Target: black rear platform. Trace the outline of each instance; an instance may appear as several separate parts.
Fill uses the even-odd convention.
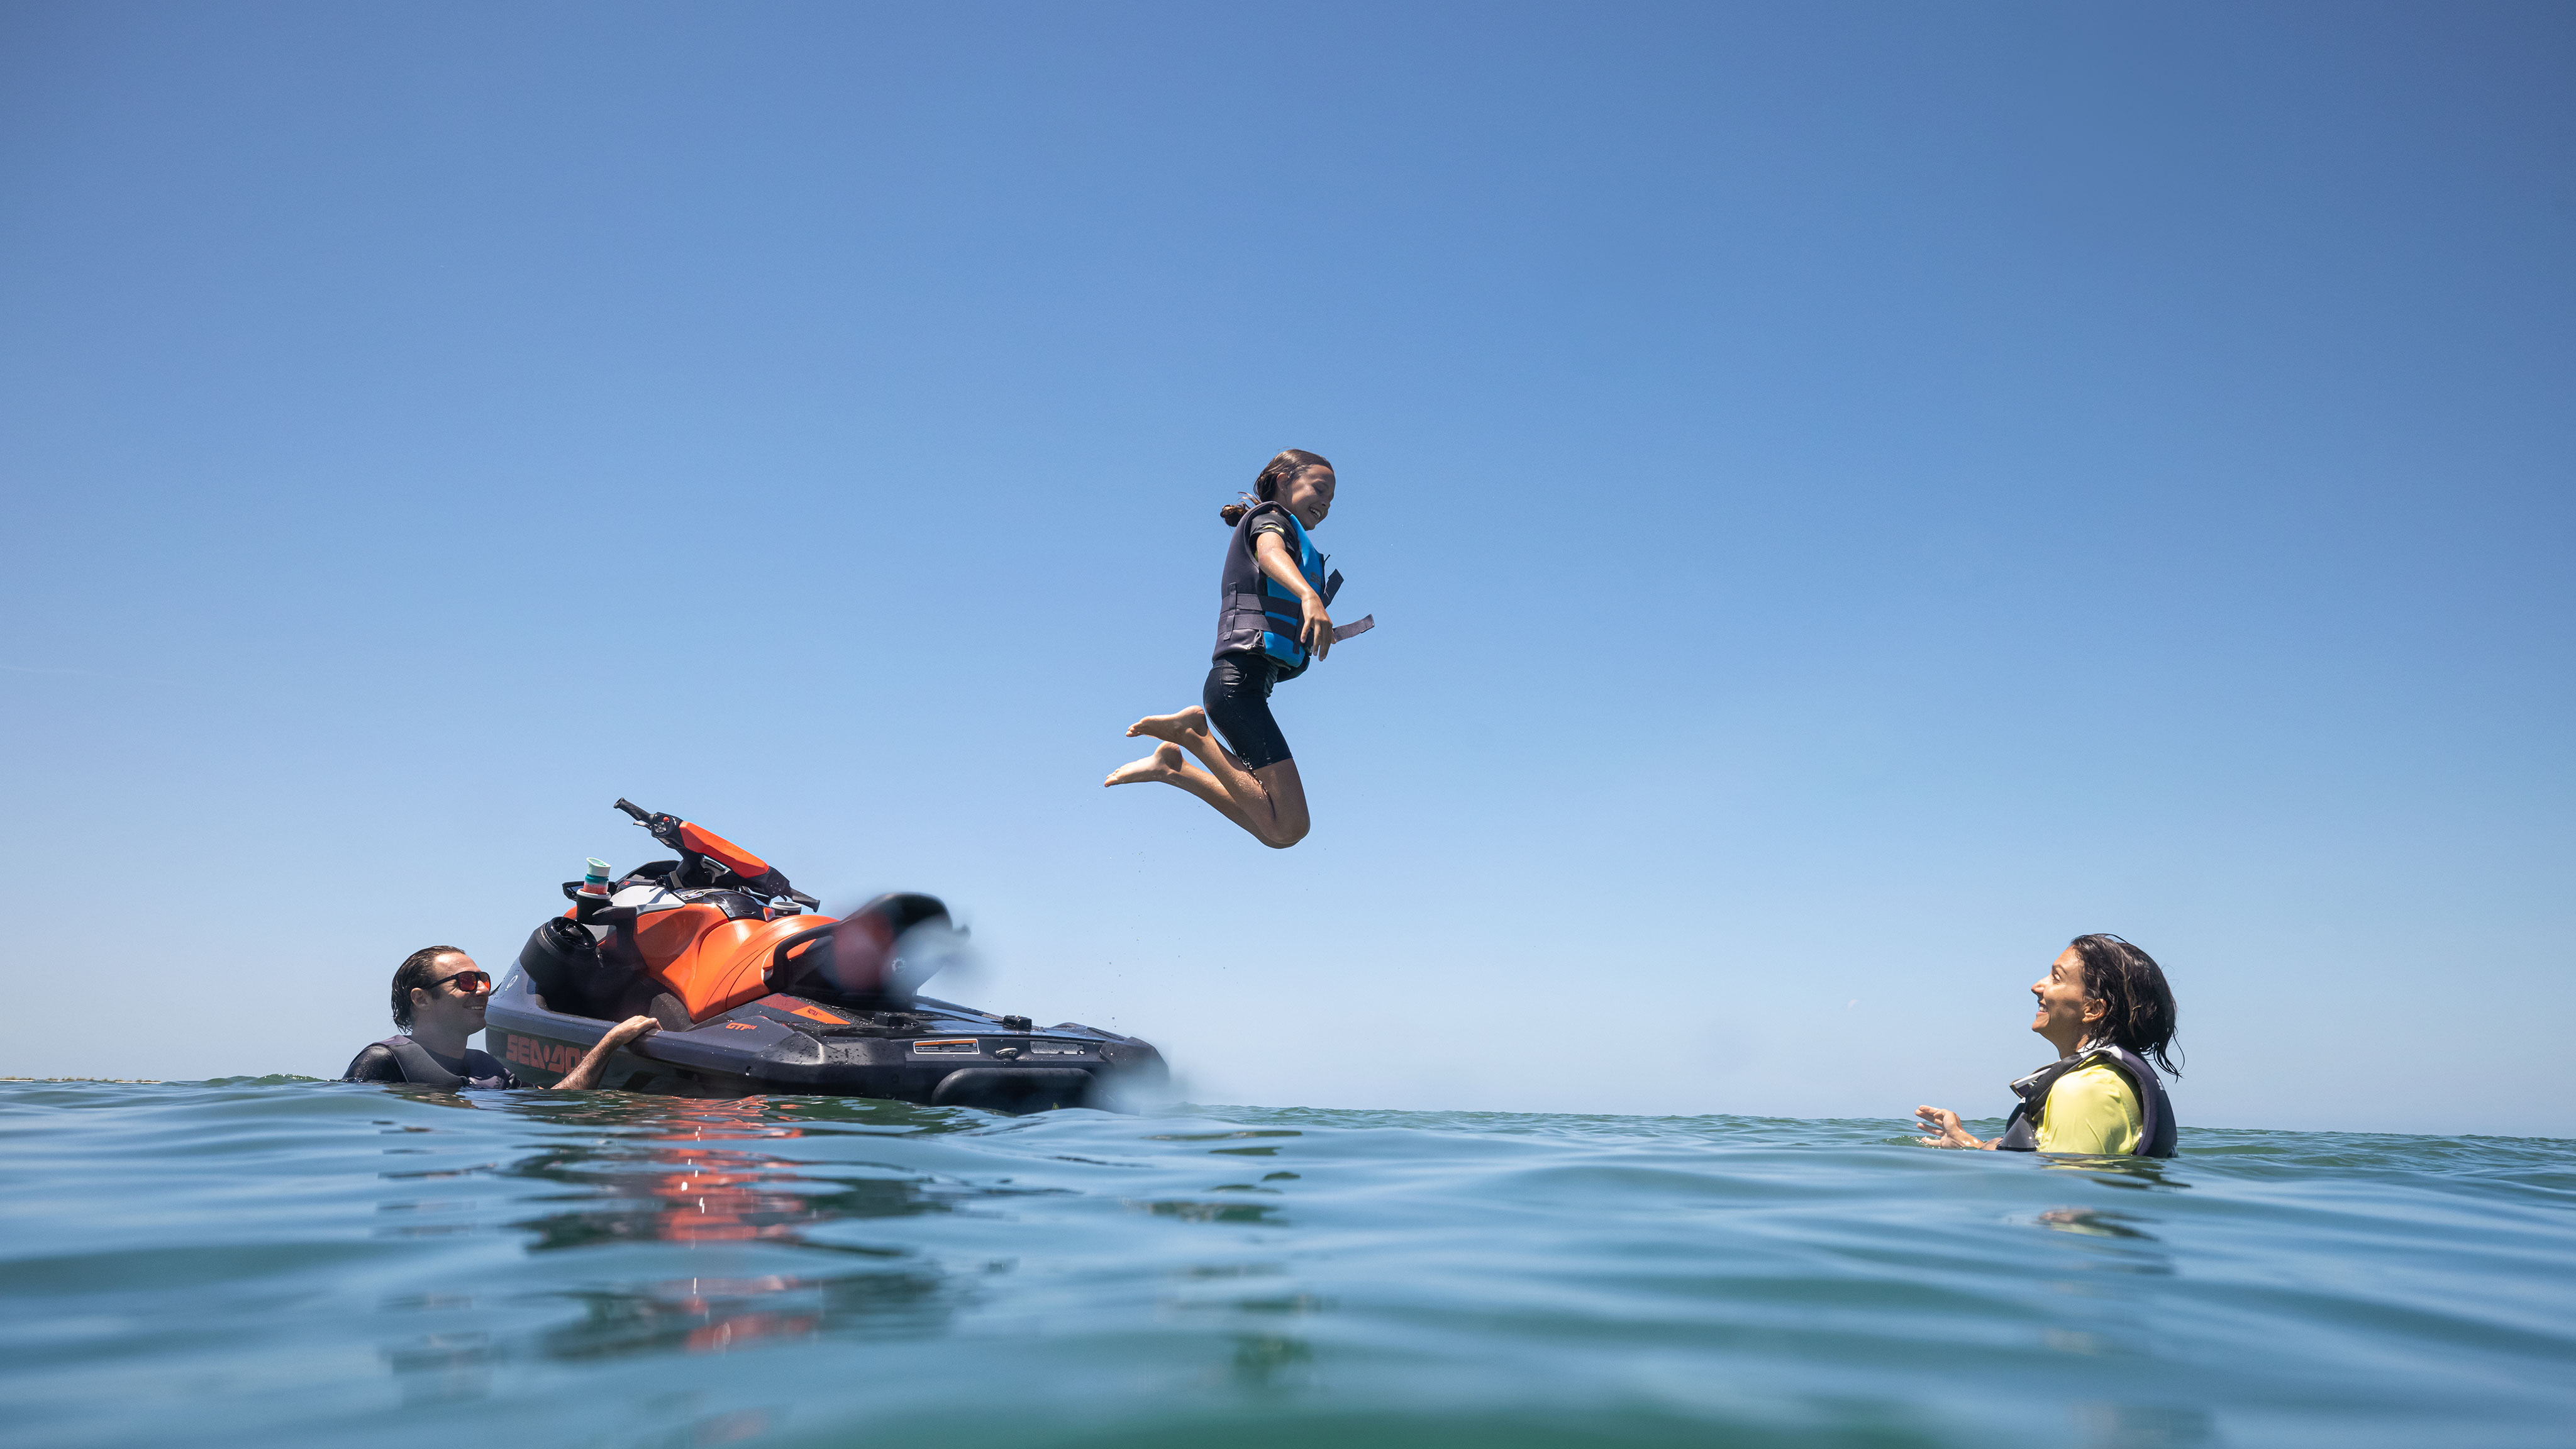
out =
[[[1111,1106],[1121,1085],[1158,1086],[1168,1072],[1157,1050],[1147,1042],[1071,1023],[1037,1030],[1024,1018],[994,1016],[951,1003],[918,997],[904,1009],[868,1011],[774,994],[686,1028],[649,1034],[612,1056],[601,1077],[602,1088],[676,1095],[727,1097],[779,1093],[849,1095],[1022,1113],[1076,1106]],[[549,1085],[581,1060],[613,1023],[549,1009],[522,970],[513,968],[494,991],[486,1015],[486,1049],[525,1081]]]

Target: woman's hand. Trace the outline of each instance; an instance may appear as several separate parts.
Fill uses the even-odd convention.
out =
[[[1965,1131],[1957,1114],[1952,1111],[1927,1105],[1916,1108],[1918,1129],[1938,1134],[1918,1139],[1923,1145],[1952,1148],[1984,1148],[1989,1145]]]

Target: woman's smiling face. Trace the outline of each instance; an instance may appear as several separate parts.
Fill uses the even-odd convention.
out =
[[[2072,946],[2055,957],[2047,974],[2030,988],[2038,1003],[2030,1030],[2045,1037],[2064,1054],[2071,1053],[2085,1038],[2106,1009],[2100,1000],[2086,997],[2082,956]]]

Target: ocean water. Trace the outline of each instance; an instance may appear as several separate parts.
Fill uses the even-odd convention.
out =
[[[1914,1147],[1900,1123],[1204,1108],[1010,1117],[846,1099],[685,1100],[608,1094],[445,1096],[284,1078],[183,1084],[0,1082],[0,1441],[13,1445],[1327,1445],[2567,1445],[2576,1442],[2576,1142],[2189,1130],[2174,1162],[2095,1165]]]

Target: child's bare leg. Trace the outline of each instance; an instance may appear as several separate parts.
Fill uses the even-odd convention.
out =
[[[1174,714],[1148,717],[1138,721],[1126,732],[1131,736],[1146,735],[1176,744],[1198,756],[1212,774],[1256,819],[1269,815],[1265,790],[1253,773],[1214,736],[1203,708],[1194,706]]]
[[[1198,757],[1207,767],[1209,774],[1229,793],[1247,829],[1268,844],[1275,832],[1274,807],[1263,781],[1222,745],[1210,728],[1204,708],[1193,706],[1177,713],[1143,718],[1129,728],[1129,736],[1146,735],[1179,745]]]
[[[1285,849],[1303,839],[1310,830],[1310,818],[1300,776],[1293,758],[1280,760],[1251,773],[1258,782],[1270,807],[1270,831],[1253,830],[1255,836],[1274,848]]]
[[[1126,732],[1129,737],[1148,736],[1178,743],[1184,733],[1206,734],[1210,728],[1204,707],[1193,705],[1179,712],[1142,718],[1130,726]]]
[[[1209,728],[1204,708],[1193,707],[1177,713],[1140,719],[1127,733],[1156,737],[1191,751],[1207,765],[1210,782],[1221,786],[1236,808],[1224,812],[1265,844],[1283,849],[1303,838],[1311,826],[1300,777],[1292,760],[1281,760],[1254,772],[1223,747]]]
[[[1179,747],[1168,742],[1158,746],[1154,754],[1113,771],[1103,783],[1107,786],[1146,782],[1160,782],[1174,785],[1196,795],[1249,833],[1260,836],[1263,832],[1251,822],[1221,784],[1206,772],[1191,768]]]

